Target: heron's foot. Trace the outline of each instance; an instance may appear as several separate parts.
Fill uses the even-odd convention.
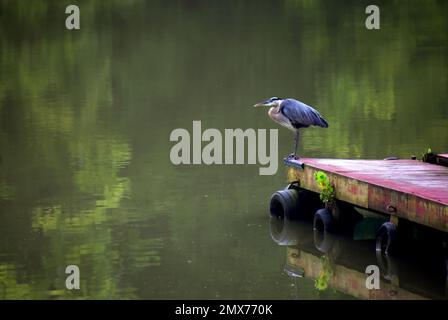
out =
[[[289,160],[298,160],[301,158],[297,155],[295,154],[291,154],[286,158]]]

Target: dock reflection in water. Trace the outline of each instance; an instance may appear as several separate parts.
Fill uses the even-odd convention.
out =
[[[324,233],[314,230],[311,223],[300,221],[292,221],[285,219],[271,218],[270,231],[272,239],[279,245],[286,247],[286,262],[284,270],[296,283],[296,296],[300,299],[301,282],[305,279],[314,279],[317,292],[332,289],[355,298],[364,299],[447,299],[448,295],[447,270],[447,261],[444,251],[436,249],[427,251],[416,249],[396,257],[390,257],[375,254],[375,240],[353,240],[353,236]],[[365,272],[368,265],[378,265],[381,274],[380,289],[366,289],[366,280],[369,275]]]

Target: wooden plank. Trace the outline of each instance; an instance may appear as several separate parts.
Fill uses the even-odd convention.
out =
[[[320,192],[314,179],[314,173],[318,171],[325,172],[335,187],[336,198],[358,206],[403,218],[443,231],[448,231],[448,168],[441,166],[410,160],[356,160],[334,159],[300,159],[304,163],[302,171],[292,160],[285,161],[288,167],[288,182],[298,181],[303,188],[316,192]]]

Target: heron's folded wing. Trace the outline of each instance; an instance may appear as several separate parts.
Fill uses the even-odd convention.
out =
[[[320,115],[318,111],[311,107],[299,101],[291,99],[286,99],[281,106],[281,111],[285,117],[287,117],[295,128],[307,127],[312,125],[327,128],[328,124],[324,118]]]

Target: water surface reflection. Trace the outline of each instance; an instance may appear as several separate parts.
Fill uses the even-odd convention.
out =
[[[286,219],[271,218],[270,229],[271,237],[278,245],[286,247],[286,260],[284,271],[295,285],[297,298],[306,298],[309,294],[303,295],[302,290],[309,291],[309,280],[314,281],[315,289],[317,296],[326,295],[328,291],[336,291],[351,297],[361,299],[448,299],[448,277],[447,270],[448,262],[445,251],[428,248],[431,254],[425,253],[416,247],[411,254],[402,254],[398,257],[386,256],[375,253],[375,240],[355,240],[346,234],[335,235],[314,230],[311,223],[305,222],[290,221]],[[366,288],[366,267],[370,265],[377,265],[381,271],[380,290],[370,290]]]

